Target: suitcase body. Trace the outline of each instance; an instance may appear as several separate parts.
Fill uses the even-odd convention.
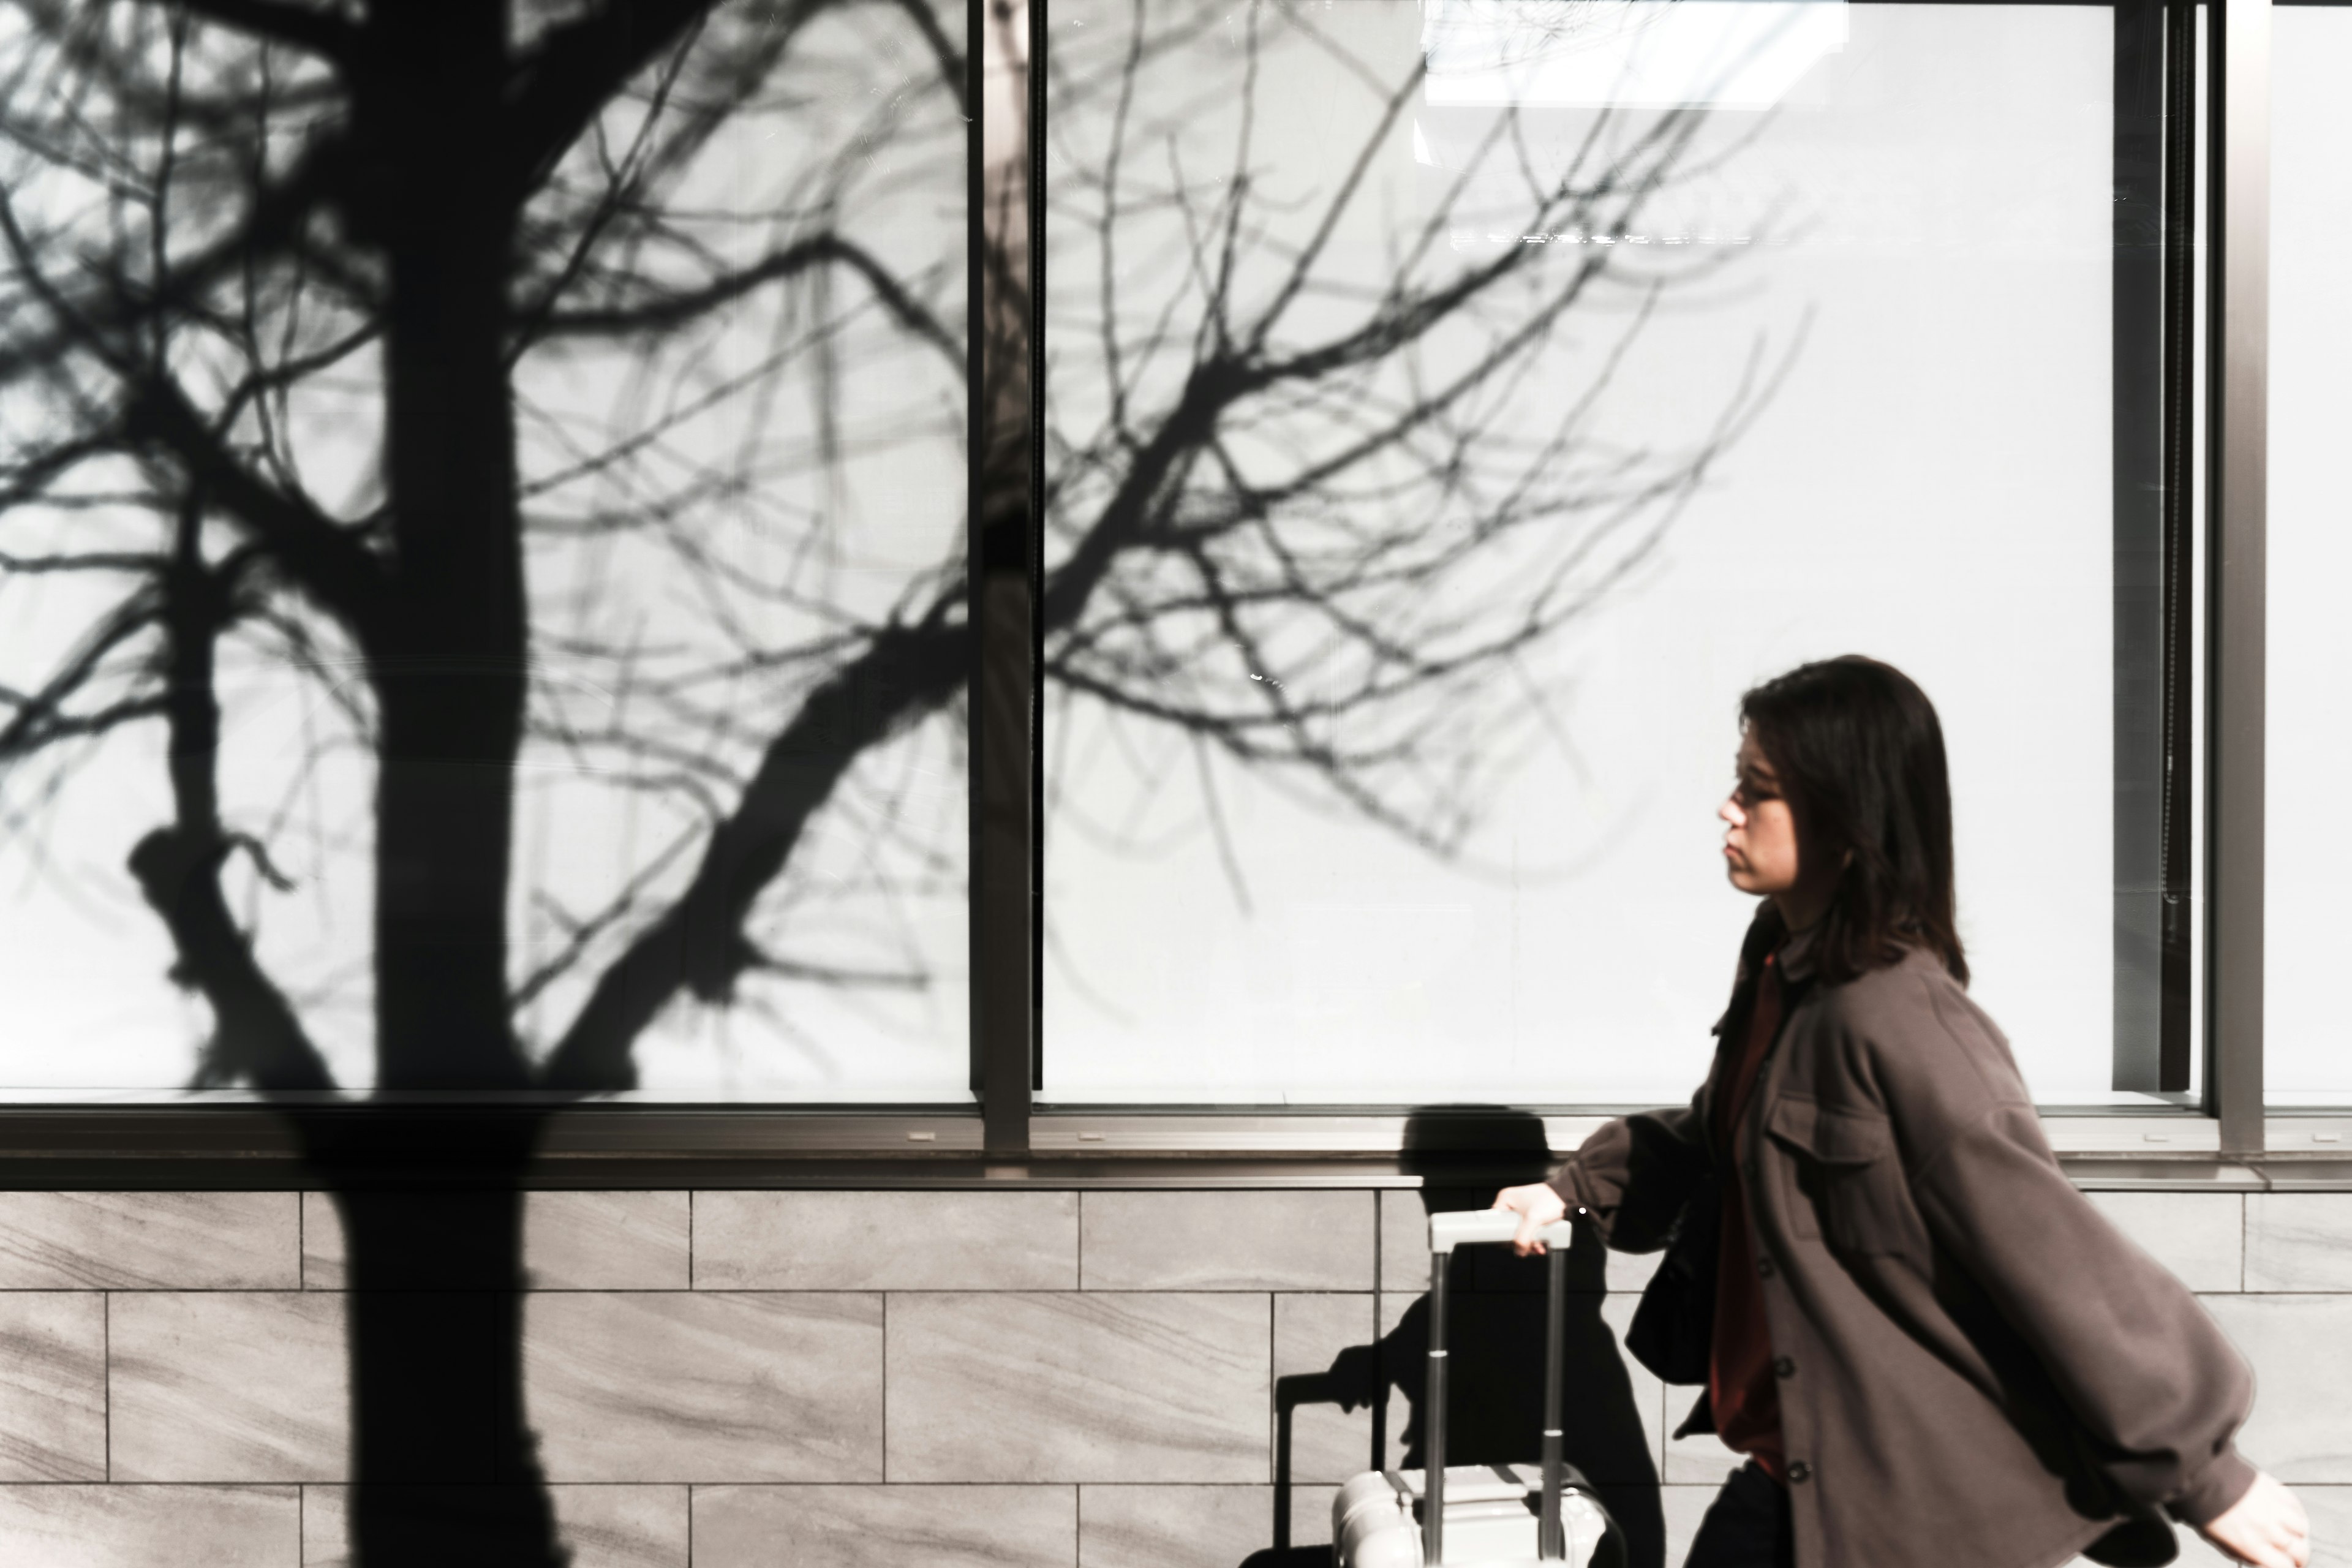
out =
[[[1448,1467],[1444,1485],[1444,1563],[1467,1568],[1540,1563],[1540,1478],[1528,1467]],[[1360,1473],[1343,1487],[1334,1505],[1334,1542],[1337,1560],[1345,1568],[1423,1568],[1422,1470]],[[1560,1512],[1564,1562],[1580,1568],[1591,1562],[1610,1526],[1606,1516],[1573,1467],[1565,1467]]]
[[[1455,1246],[1510,1241],[1519,1216],[1501,1210],[1432,1215],[1431,1345],[1423,1411],[1430,1469],[1366,1471],[1347,1481],[1334,1500],[1333,1549],[1339,1568],[1491,1568],[1555,1563],[1585,1568],[1616,1529],[1582,1475],[1560,1459],[1560,1382],[1565,1303],[1565,1256],[1573,1233],[1565,1220],[1541,1233],[1549,1250],[1543,1454],[1540,1466],[1450,1466],[1445,1465],[1447,1264]]]

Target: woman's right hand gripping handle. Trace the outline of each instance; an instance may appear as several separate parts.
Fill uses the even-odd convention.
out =
[[[1509,1210],[1519,1215],[1519,1222],[1512,1243],[1517,1256],[1541,1255],[1548,1249],[1536,1237],[1542,1228],[1566,1216],[1567,1205],[1549,1184],[1538,1183],[1502,1189],[1490,1206],[1494,1210]]]

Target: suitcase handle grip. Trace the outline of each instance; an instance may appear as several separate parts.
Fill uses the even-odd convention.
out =
[[[1492,1209],[1442,1212],[1429,1215],[1430,1251],[1433,1254],[1447,1254],[1461,1245],[1507,1243],[1516,1236],[1522,1216],[1515,1211]],[[1571,1245],[1574,1231],[1570,1222],[1565,1219],[1550,1223],[1537,1233],[1537,1238],[1549,1247],[1565,1249]]]

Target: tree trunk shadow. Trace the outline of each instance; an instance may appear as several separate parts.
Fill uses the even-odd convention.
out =
[[[567,1563],[523,1402],[523,1173],[543,1121],[538,1110],[503,1110],[415,1118],[356,1110],[308,1117],[314,1167],[340,1217],[350,1366],[352,1441],[347,1522],[353,1568],[561,1568]],[[331,1240],[306,1237],[306,1277],[313,1266],[331,1283]]]

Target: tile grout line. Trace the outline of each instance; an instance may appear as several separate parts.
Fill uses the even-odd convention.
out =
[[[110,1336],[111,1290],[102,1290],[101,1295],[101,1372],[104,1400],[102,1470],[106,1483],[111,1484],[111,1424],[112,1387]]]

